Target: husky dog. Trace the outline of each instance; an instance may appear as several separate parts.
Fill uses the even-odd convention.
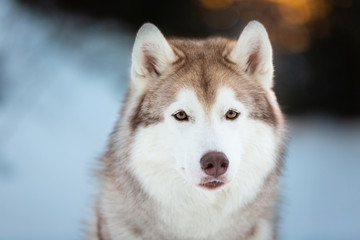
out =
[[[95,218],[87,239],[107,240],[130,239],[258,239],[276,239],[276,217],[275,211],[279,177],[283,163],[283,155],[285,128],[284,120],[272,88],[273,78],[272,49],[265,28],[258,22],[252,21],[245,28],[237,41],[219,37],[200,40],[176,39],[166,39],[154,24],[143,24],[137,34],[132,54],[131,80],[127,97],[120,117],[111,136],[107,150],[102,159],[103,170],[101,174],[100,188],[95,211]]]

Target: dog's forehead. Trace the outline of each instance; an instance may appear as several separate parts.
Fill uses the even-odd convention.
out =
[[[193,82],[192,84],[188,84],[178,89],[178,90],[174,95],[175,97],[173,101],[177,107],[183,105],[182,108],[186,107],[187,109],[191,109],[195,110],[201,108],[201,112],[202,111],[207,114],[214,110],[215,106],[217,110],[219,107],[227,107],[223,105],[228,105],[228,107],[236,105],[235,102],[245,100],[245,102],[250,102],[246,100],[246,94],[241,94],[241,98],[237,97],[238,93],[234,92],[237,90],[226,84],[216,84],[213,82],[208,83],[207,87],[199,86],[199,82]]]
[[[182,88],[176,95],[175,101],[173,102],[172,106],[181,108],[181,109],[185,110],[187,109],[193,111],[199,111],[203,112],[207,114],[215,110],[216,111],[220,108],[228,107],[231,106],[236,107],[234,106],[239,106],[238,99],[234,90],[226,86],[222,86],[216,90],[216,94],[215,101],[211,105],[204,101],[200,101],[197,93],[194,88]]]
[[[217,38],[213,39],[199,40],[194,41],[184,40],[174,40],[170,41],[174,50],[179,56],[180,60],[174,64],[175,71],[157,83],[164,86],[155,88],[171,89],[172,93],[171,96],[177,95],[178,92],[185,88],[194,90],[198,99],[202,104],[206,110],[210,110],[216,99],[217,91],[224,86],[231,88],[238,92],[239,97],[246,98],[246,93],[244,90],[249,88],[249,82],[240,73],[236,71],[236,67],[234,63],[230,63],[225,57],[231,49],[232,45],[232,41],[221,38]]]

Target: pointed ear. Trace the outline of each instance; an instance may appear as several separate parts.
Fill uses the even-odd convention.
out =
[[[251,21],[244,29],[239,38],[235,46],[231,52],[229,58],[234,62],[239,65],[240,69],[246,74],[254,78],[266,89],[272,88],[273,84],[273,73],[272,52],[272,48],[269,40],[268,35],[263,25],[256,21]]]
[[[137,34],[132,53],[132,67],[131,67],[133,78],[149,78],[159,76],[161,75],[169,64],[175,60],[175,55],[172,49],[169,45],[165,38],[162,34],[157,27],[149,23],[145,23],[139,30]]]

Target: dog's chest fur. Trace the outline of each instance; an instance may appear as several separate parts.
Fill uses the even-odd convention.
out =
[[[98,240],[127,239],[229,239],[236,239],[241,240],[272,239],[275,234],[273,231],[273,208],[275,204],[275,197],[277,189],[273,187],[278,181],[275,171],[267,178],[262,190],[253,201],[238,209],[231,208],[232,200],[225,197],[223,202],[217,202],[213,205],[201,206],[197,204],[185,204],[174,199],[173,205],[165,206],[155,201],[142,191],[137,183],[133,182],[134,189],[137,190],[137,194],[118,191],[117,186],[110,182],[105,183],[103,197],[103,202],[99,202],[97,208],[97,217],[96,221],[98,238],[93,238]]]

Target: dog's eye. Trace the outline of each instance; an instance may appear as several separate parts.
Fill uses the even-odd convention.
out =
[[[237,112],[234,110],[230,110],[232,109],[228,110],[225,116],[227,117],[225,118],[229,120],[233,120],[235,119],[239,116],[239,112]]]
[[[186,121],[188,120],[188,116],[184,111],[180,111],[178,112],[173,115],[176,120],[181,121]]]

